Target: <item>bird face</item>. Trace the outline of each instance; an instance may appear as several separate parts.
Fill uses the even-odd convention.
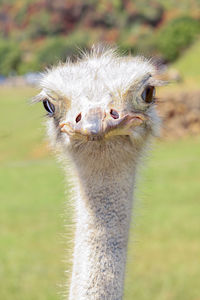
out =
[[[70,136],[76,138],[84,139],[90,141],[99,141],[110,137],[114,135],[129,135],[132,128],[138,126],[144,122],[145,118],[145,114],[131,112],[127,113],[110,108],[103,108],[96,106],[98,107],[90,108],[83,113],[79,113],[75,120],[71,122],[66,120],[60,123],[61,131],[66,133]]]
[[[127,136],[133,141],[139,138],[144,138],[148,135],[155,134],[159,121],[155,109],[155,86],[162,83],[155,79],[155,68],[150,62],[143,58],[139,57],[134,58],[130,57],[119,57],[111,49],[100,53],[94,51],[90,56],[86,55],[83,59],[74,63],[69,62],[63,65],[56,67],[44,74],[41,84],[42,92],[36,97],[36,101],[43,101],[43,104],[49,118],[50,134],[57,144],[58,142],[71,144],[78,141],[83,143],[92,142],[100,143],[104,141],[109,141],[112,137]]]

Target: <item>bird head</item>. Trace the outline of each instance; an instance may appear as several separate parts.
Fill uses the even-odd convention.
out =
[[[156,103],[156,86],[164,84],[160,80],[156,79],[157,70],[152,62],[142,57],[119,57],[114,50],[110,49],[101,50],[97,47],[88,54],[84,54],[82,58],[73,63],[69,61],[52,68],[44,73],[40,83],[41,93],[35,99],[35,101],[42,101],[48,117],[48,128],[50,138],[55,144],[59,144],[65,147],[71,147],[74,145],[85,145],[92,142],[100,145],[107,143],[116,141],[117,138],[127,139],[133,144],[146,139],[150,136],[157,134],[159,126],[159,119],[157,115],[155,107]]]

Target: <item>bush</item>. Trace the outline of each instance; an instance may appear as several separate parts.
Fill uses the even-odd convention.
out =
[[[21,52],[19,47],[17,43],[12,41],[9,41],[1,39],[0,42],[0,72],[1,74],[6,76],[12,73],[17,73],[19,65],[21,61]]]
[[[40,64],[42,68],[46,66],[51,65],[58,62],[59,61],[65,61],[67,57],[72,56],[78,53],[80,48],[82,49],[87,47],[88,41],[88,39],[87,34],[81,33],[80,36],[78,32],[77,31],[76,34],[70,36],[64,37],[60,37],[50,38],[45,41],[45,43],[42,48],[38,51],[37,56],[38,63]]]
[[[36,14],[33,14],[30,19],[30,23],[27,31],[28,35],[29,38],[34,39],[39,37],[48,35],[48,34],[52,33],[52,26],[50,18],[50,14],[46,11],[44,10],[42,10]]]
[[[38,57],[33,57],[30,61],[26,62],[27,61],[24,61],[19,65],[18,70],[18,74],[21,75],[31,72],[36,72],[41,71],[41,66],[38,61],[37,58]]]
[[[200,23],[196,20],[188,16],[184,17],[181,17],[177,19],[173,20],[163,28],[161,28],[161,29],[157,36],[155,44],[156,44],[156,47],[166,61],[174,61],[182,52],[185,49],[192,43],[200,32]]]

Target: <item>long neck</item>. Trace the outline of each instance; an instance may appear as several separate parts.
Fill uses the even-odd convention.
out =
[[[135,174],[135,169],[133,164],[123,166],[123,165],[113,170],[112,168],[103,166],[97,168],[93,167],[93,172],[85,175],[84,170],[79,172],[78,179],[76,206],[76,227],[73,269],[69,300],[121,300],[123,296],[123,290],[127,248],[129,228],[133,195],[133,190]]]

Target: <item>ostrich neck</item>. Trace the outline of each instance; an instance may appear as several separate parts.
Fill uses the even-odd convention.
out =
[[[135,177],[139,156],[142,145],[137,146],[133,146],[129,139],[127,137],[120,139],[115,139],[101,148],[101,143],[98,149],[93,143],[87,148],[82,148],[77,154],[73,152],[71,158],[74,164],[76,173],[75,188],[76,229],[73,259],[73,267],[70,290],[69,300],[122,300],[123,296],[123,291],[127,248],[133,198],[133,193]]]
[[[129,228],[131,212],[135,171],[134,165],[129,163],[120,165],[116,168],[106,167],[107,164],[96,167],[94,162],[92,172],[81,170],[79,165],[77,193],[76,204],[76,226],[73,269],[69,300],[121,300],[123,297],[123,290],[127,248]]]

